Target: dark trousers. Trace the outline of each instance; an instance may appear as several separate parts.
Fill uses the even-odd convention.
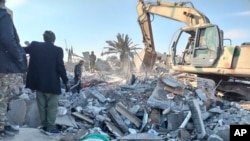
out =
[[[75,88],[76,92],[79,93],[80,93],[81,87],[82,89],[81,84],[81,79],[80,79],[76,77],[74,78],[75,84],[76,85],[77,83],[77,86]]]
[[[36,96],[38,107],[39,112],[42,126],[47,128],[48,130],[55,129],[55,122],[57,114],[58,103],[59,99],[59,95],[47,93],[43,93],[38,91],[36,91]]]

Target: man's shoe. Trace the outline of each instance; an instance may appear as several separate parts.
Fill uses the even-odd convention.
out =
[[[53,129],[49,130],[45,130],[45,134],[49,136],[57,134],[59,134],[61,132],[57,129]]]
[[[6,138],[7,137],[14,137],[15,135],[15,133],[13,132],[7,131],[5,130],[0,132],[0,137]]]
[[[38,128],[42,133],[46,133],[45,132],[47,129],[48,128],[42,126]]]

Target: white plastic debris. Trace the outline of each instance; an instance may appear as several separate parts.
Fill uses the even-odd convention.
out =
[[[66,115],[67,111],[68,110],[64,107],[60,106],[58,108],[58,115],[61,116]]]

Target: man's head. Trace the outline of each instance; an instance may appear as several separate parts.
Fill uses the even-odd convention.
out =
[[[56,38],[54,33],[52,31],[48,31],[48,30],[44,32],[43,37],[45,42],[54,43]]]
[[[0,7],[2,8],[6,7],[5,4],[6,0],[0,0]]]
[[[82,65],[85,63],[83,62],[85,61],[81,60],[78,62]]]
[[[94,54],[94,51],[91,51],[91,54]]]
[[[7,1],[5,0],[0,0],[0,3],[5,3]]]

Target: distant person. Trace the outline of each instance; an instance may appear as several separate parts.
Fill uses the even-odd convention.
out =
[[[74,76],[75,86],[74,84],[75,88],[76,92],[77,90],[77,93],[80,93],[81,87],[82,89],[81,84],[82,70],[82,69],[84,62],[83,60],[80,60],[79,63],[76,64],[74,68]]]
[[[21,94],[21,91],[24,85],[23,82],[23,73],[25,73],[27,69],[27,63],[25,51],[24,51],[19,42],[19,38],[12,19],[12,11],[5,6],[5,0],[0,0],[0,140],[3,138],[13,136],[19,131],[19,126],[10,125],[6,116],[8,104],[9,104],[10,100]]]
[[[29,69],[27,75],[26,87],[31,89],[31,90],[36,92],[36,97],[42,126],[41,130],[47,134],[47,135],[51,135],[55,133],[60,133],[58,129],[56,128],[55,123],[57,112],[59,96],[61,93],[60,77],[68,89],[68,79],[66,73],[66,71],[63,60],[63,49],[60,47],[54,45],[55,39],[56,39],[55,34],[51,31],[45,31],[43,35],[44,42],[39,42],[35,41],[31,42],[28,46],[24,48],[26,53],[30,55]]]
[[[90,72],[93,73],[95,69],[96,55],[95,56],[94,51],[92,51],[89,57],[90,61],[89,59],[90,63],[89,61],[90,65]]]

